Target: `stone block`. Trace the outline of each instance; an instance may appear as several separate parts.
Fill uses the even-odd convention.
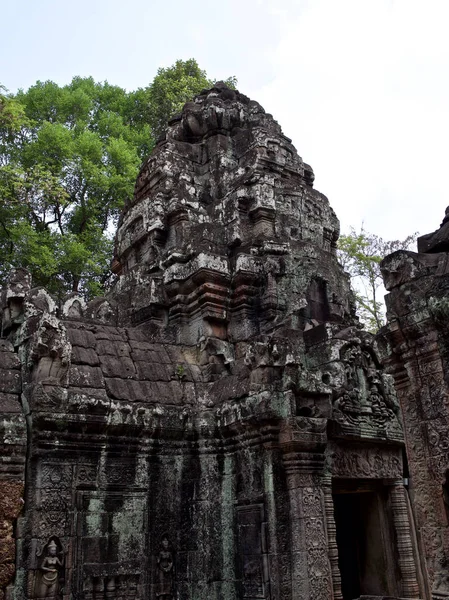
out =
[[[105,384],[102,371],[99,367],[84,365],[71,365],[69,376],[70,385],[81,388],[103,388]]]

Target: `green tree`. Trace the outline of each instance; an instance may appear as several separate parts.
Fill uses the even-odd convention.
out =
[[[107,229],[117,216],[125,198],[132,193],[135,176],[144,154],[151,148],[152,140],[149,125],[139,121],[131,123],[131,116],[135,107],[133,95],[118,87],[103,83],[95,83],[92,78],[74,78],[69,85],[61,87],[52,82],[38,82],[26,92],[20,91],[14,96],[3,94],[0,101],[0,245],[1,279],[14,266],[24,266],[31,270],[35,284],[45,285],[53,294],[62,295],[69,291],[82,291],[88,296],[99,292],[108,279],[108,269],[111,253],[111,236]]]
[[[362,225],[359,232],[351,228],[349,234],[341,235],[338,242],[338,253],[339,261],[350,276],[356,299],[357,314],[364,325],[371,332],[375,333],[385,324],[385,312],[383,300],[380,295],[383,288],[383,282],[380,269],[380,263],[384,257],[398,250],[408,250],[415,243],[418,233],[413,234],[402,240],[387,241],[376,235],[367,232]]]
[[[168,68],[160,68],[149,89],[149,121],[155,140],[163,133],[170,118],[181,111],[184,104],[205,89],[211,87],[216,81],[208,78],[206,72],[200,69],[195,59],[190,59],[186,61],[179,60],[172,66]],[[235,88],[237,81],[235,77],[230,77],[224,82],[231,87]]]
[[[172,67],[160,70],[151,85],[131,92],[107,83],[97,83],[91,78],[76,77],[67,86],[59,86],[51,81],[38,82],[27,90],[11,95],[0,87],[0,285],[12,267],[23,266],[30,270],[35,284],[44,286],[59,297],[71,291],[82,292],[87,298],[103,293],[110,280],[109,264],[112,254],[112,231],[125,199],[131,196],[140,164],[153,148],[155,136],[164,127],[170,116],[195,94],[212,83],[193,60],[179,61]]]

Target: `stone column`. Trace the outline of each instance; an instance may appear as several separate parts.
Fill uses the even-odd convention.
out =
[[[399,564],[402,580],[402,597],[409,599],[419,599],[420,595],[412,542],[408,510],[407,509],[406,491],[402,480],[395,480],[390,485],[390,496],[393,515],[393,520],[396,533],[399,559]]]
[[[341,585],[341,576],[338,563],[338,550],[336,538],[336,527],[334,515],[334,507],[332,495],[332,481],[331,476],[326,476],[323,481],[324,502],[326,519],[327,536],[328,546],[328,554],[331,570],[333,589],[333,596],[334,600],[343,600]]]
[[[292,581],[291,598],[301,598],[301,600],[332,600],[333,596],[325,526],[325,518],[324,497],[320,477],[317,472],[318,462],[322,464],[322,455],[317,455],[305,452],[292,452],[284,455],[284,463],[286,471],[290,508],[291,546],[291,575]]]

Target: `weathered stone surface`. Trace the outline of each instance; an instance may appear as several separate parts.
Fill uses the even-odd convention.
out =
[[[20,520],[17,574],[11,593],[19,600],[62,596],[90,600],[219,600],[332,600],[367,595],[414,598],[427,597],[427,574],[419,568],[403,478],[407,468],[400,410],[390,377],[382,371],[378,349],[371,336],[359,329],[348,280],[335,255],[340,225],[326,198],[313,188],[313,173],[273,118],[260,105],[221,83],[203,92],[174,119],[139,173],[134,195],[123,211],[117,232],[113,267],[118,279],[110,295],[87,304],[72,294],[59,309],[44,289],[33,289],[25,271],[16,272],[3,296],[5,337],[1,405],[11,422],[28,419],[28,437],[22,429],[14,449],[27,447],[26,510]],[[415,367],[423,377],[440,376],[437,357]],[[421,436],[444,438],[442,412],[429,430],[423,425]],[[421,261],[418,267],[409,258],[410,270],[428,278],[436,263]],[[420,533],[424,544],[433,545],[434,519]],[[20,411],[14,411],[14,400],[22,390]],[[346,565],[364,561],[354,575]],[[50,564],[54,585],[44,579]]]
[[[12,481],[6,478],[3,472],[0,477],[1,494],[0,501],[0,599],[3,600],[6,588],[13,580],[15,569],[16,545],[14,537],[13,526],[23,507],[23,483],[19,481]]]
[[[410,442],[407,447],[410,473],[410,489],[413,499],[413,508],[419,534],[422,541],[421,557],[424,571],[429,574],[429,585],[433,598],[449,597],[449,502],[448,485],[449,463],[449,362],[448,343],[449,271],[446,216],[438,231],[418,238],[418,253],[408,252],[397,252],[385,258],[381,266],[387,288],[390,292],[386,298],[388,313],[388,324],[382,336],[392,349],[385,355],[385,364],[395,380],[403,415],[405,430]]]
[[[14,531],[18,517],[23,507],[23,498],[27,445],[26,424],[20,396],[22,388],[21,363],[10,340],[2,339],[0,345],[0,493],[0,600],[5,597],[5,590],[13,581],[16,568],[16,543]],[[20,269],[11,274],[8,287],[2,293],[3,324],[2,329],[6,332],[19,326],[23,321],[23,303],[31,287],[31,279],[26,271]]]

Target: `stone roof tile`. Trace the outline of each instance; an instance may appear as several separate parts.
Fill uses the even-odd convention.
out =
[[[99,367],[84,365],[71,365],[69,377],[71,387],[72,386],[89,388],[102,388],[105,384],[102,372]]]
[[[170,381],[172,374],[169,368],[165,365],[149,361],[135,361],[135,365],[137,373],[139,379],[143,380],[156,381]]]
[[[96,343],[96,339],[93,333],[85,329],[77,329],[67,326],[67,331],[69,340],[73,346],[80,346],[84,348],[95,348]]]
[[[102,339],[97,341],[96,349],[99,355],[102,356],[108,355],[120,357],[130,357],[130,348],[127,342],[121,341],[111,343],[109,340]]]
[[[72,355],[71,359],[73,364],[86,364],[92,366],[98,366],[100,363],[99,358],[96,352],[91,348],[85,348],[78,346],[72,346]]]
[[[102,373],[107,377],[120,377],[124,379],[130,379],[128,378],[137,379],[136,370],[133,361],[127,357],[116,357],[109,355],[102,355],[100,357]]]
[[[107,340],[115,342],[118,341],[122,341],[126,342],[128,339],[126,331],[124,328],[121,328],[109,326],[105,326],[97,325],[95,329],[95,337],[99,340]]]

